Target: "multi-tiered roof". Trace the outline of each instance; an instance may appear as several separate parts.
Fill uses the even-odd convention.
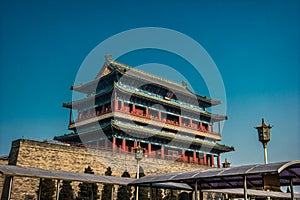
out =
[[[206,108],[220,104],[220,101],[201,96],[192,92],[188,89],[186,84],[179,84],[128,66],[112,60],[111,57],[107,57],[105,64],[94,80],[88,83],[70,87],[72,90],[86,95],[86,97],[80,100],[64,103],[63,106],[77,113],[77,117],[74,121],[70,116],[70,123],[68,128],[74,133],[56,137],[56,139],[68,142],[79,143],[84,137],[84,143],[96,146],[104,145],[103,140],[108,139],[112,144],[112,148],[120,147],[132,152],[132,148],[139,142],[148,146],[148,153],[158,150],[165,153],[163,148],[168,148],[168,151],[182,151],[195,152],[199,154],[210,154],[219,156],[222,153],[235,150],[233,148],[216,143],[221,140],[220,129],[220,121],[227,120],[226,116],[211,113],[205,110]],[[110,146],[105,142],[106,147]],[[218,124],[218,130],[215,129]],[[194,154],[193,158],[197,159]]]

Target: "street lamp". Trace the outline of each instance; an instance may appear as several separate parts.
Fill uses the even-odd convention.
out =
[[[257,129],[259,141],[263,144],[264,152],[264,163],[266,164],[268,163],[267,158],[267,144],[270,140],[270,129],[274,126],[267,125],[265,124],[264,119],[263,117],[262,120],[262,124],[259,126],[253,127]]]
[[[140,145],[140,143],[138,143],[138,147],[134,148],[135,152],[135,158],[137,161],[137,179],[139,179],[139,161],[142,160],[143,154],[143,149]],[[138,185],[136,188],[136,200],[138,200]]]

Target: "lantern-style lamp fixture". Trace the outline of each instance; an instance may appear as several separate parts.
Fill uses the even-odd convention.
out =
[[[143,156],[143,149],[140,145],[140,144],[139,142],[138,147],[134,148],[135,152],[135,159],[138,161],[142,160]]]
[[[267,163],[267,144],[270,140],[270,129],[274,126],[268,125],[267,126],[264,120],[264,118],[262,118],[262,124],[259,126],[254,127],[256,128],[258,133],[258,137],[259,141],[263,144],[264,152],[264,159],[266,165]]]

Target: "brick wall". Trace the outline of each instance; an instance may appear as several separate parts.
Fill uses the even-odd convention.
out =
[[[20,139],[20,140],[13,141],[9,159],[9,164],[27,167],[39,168],[53,170],[60,170],[83,173],[85,168],[90,165],[96,174],[104,175],[107,167],[111,167],[114,176],[120,176],[126,169],[134,178],[136,170],[136,162],[133,155],[127,154],[115,153],[108,151],[101,151],[92,149],[88,149],[80,147],[67,146],[29,140]],[[207,167],[198,165],[190,164],[168,160],[164,160],[152,158],[143,158],[140,164],[143,168],[146,175],[157,173],[163,173],[179,171],[183,171],[201,169],[207,169]],[[13,181],[13,185],[11,199],[24,199],[25,195],[36,195],[36,191],[38,188],[39,179],[15,177]],[[77,191],[78,183],[73,183],[73,188]]]
[[[4,179],[5,181],[4,175],[1,175],[0,173],[0,197],[1,197],[3,185],[4,185]],[[0,159],[0,164],[2,164],[7,165],[8,163],[8,159]]]

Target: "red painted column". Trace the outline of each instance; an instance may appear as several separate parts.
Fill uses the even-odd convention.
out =
[[[114,100],[114,111],[118,111],[118,100]]]
[[[192,127],[192,119],[189,120],[190,127]]]
[[[164,159],[164,146],[161,146],[161,159]]]
[[[137,148],[137,143],[138,142],[134,141],[134,148]]]
[[[126,140],[124,138],[122,141],[122,147],[121,147],[123,151],[126,151]]]
[[[179,115],[179,126],[182,126],[182,119]]]
[[[214,155],[211,155],[211,166],[214,167]]]
[[[149,117],[149,109],[147,107],[145,111],[145,116],[148,117]]]
[[[135,106],[136,105],[132,104],[132,112],[135,113]]]
[[[112,145],[112,151],[115,152],[116,152],[116,138],[114,136],[112,139],[113,144]]]
[[[185,155],[185,150],[182,150],[182,152],[181,156],[182,162],[186,162]]]
[[[202,131],[203,125],[202,127],[202,122],[200,122],[200,131]]]
[[[148,151],[149,157],[152,157],[151,153],[152,151],[151,147],[152,147],[150,143],[148,143]]]
[[[217,158],[217,165],[219,169],[221,167],[221,163],[220,154]]]
[[[124,102],[122,100],[121,105],[121,110],[124,111]]]
[[[196,164],[197,164],[196,152],[194,150],[193,155],[193,163]]]
[[[211,132],[211,128],[209,123],[207,126],[207,132]]]
[[[207,165],[207,155],[205,154],[203,154],[203,165]]]
[[[199,164],[202,165],[203,165],[203,157],[199,156],[200,157],[199,160]]]

